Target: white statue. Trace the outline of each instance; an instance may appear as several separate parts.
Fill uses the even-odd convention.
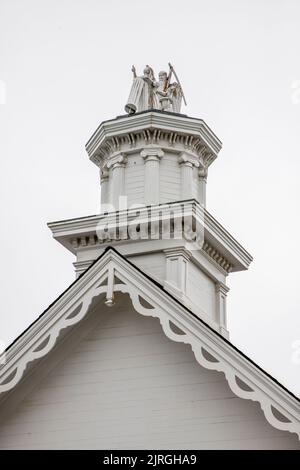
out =
[[[169,62],[169,75],[167,72],[163,71],[159,73],[159,80],[156,82],[153,70],[149,65],[146,65],[142,76],[138,77],[134,66],[132,67],[133,77],[134,77],[128,101],[125,107],[125,111],[129,114],[144,111],[150,109],[156,109],[173,112],[180,113],[182,99],[186,102],[182,89],[175,71],[171,64]],[[171,83],[171,79],[173,72],[178,82]]]
[[[147,65],[146,66],[141,77],[137,76],[135,66],[132,67],[133,77],[134,77],[133,82],[127,104],[126,103],[125,110],[127,113],[131,114],[149,109],[157,109],[157,104],[158,103],[154,102],[155,98],[154,89],[156,81],[154,76],[153,69]]]

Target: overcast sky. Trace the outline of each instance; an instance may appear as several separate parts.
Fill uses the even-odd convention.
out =
[[[174,0],[169,2],[134,0],[0,0],[0,115],[1,265],[1,296],[0,339],[7,345],[55,299],[74,279],[73,256],[52,239],[46,222],[99,213],[100,192],[97,168],[88,159],[83,146],[100,122],[122,114],[132,81],[131,65],[135,64],[139,73],[147,62],[157,71],[166,68],[169,60],[175,65],[183,85],[188,105],[183,111],[191,116],[204,119],[223,143],[223,149],[209,171],[207,208],[256,259],[249,270],[229,276],[230,291],[228,305],[229,328],[232,342],[294,392],[300,394],[300,347],[299,278],[300,254],[299,243],[300,75],[300,0]]]

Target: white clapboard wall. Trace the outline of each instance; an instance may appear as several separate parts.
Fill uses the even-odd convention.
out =
[[[160,163],[160,203],[167,203],[180,200],[181,195],[180,188],[181,183],[180,168],[176,155],[165,152],[165,154]]]
[[[125,178],[125,193],[128,198],[127,202],[129,208],[134,204],[144,204],[145,182],[144,168],[145,166],[143,158],[138,154],[128,158],[126,167]]]
[[[42,365],[44,374],[49,364],[50,373],[37,385],[0,426],[0,448],[11,449],[71,449],[75,448],[88,449],[148,448],[171,449],[284,449],[299,448],[299,443],[295,435],[274,429],[266,421],[258,404],[238,398],[231,392],[222,374],[203,369],[195,360],[189,346],[173,342],[165,337],[157,320],[139,315],[132,308],[126,297],[122,295],[122,301],[110,309],[102,304],[96,307],[88,320],[72,332],[74,340],[81,328],[86,328],[86,336],[74,346],[72,339],[60,348],[66,348],[65,353],[57,352],[64,359],[51,370],[51,353]]]

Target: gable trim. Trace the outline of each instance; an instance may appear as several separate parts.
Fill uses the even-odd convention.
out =
[[[114,293],[119,292],[129,295],[135,310],[142,315],[158,318],[164,332],[169,339],[190,345],[198,362],[205,368],[223,372],[233,393],[241,398],[258,401],[269,423],[279,429],[297,433],[300,439],[299,400],[251,361],[228,341],[186,308],[174,297],[115,250],[108,248],[34,323],[6,350],[7,361],[0,370],[0,392],[2,396],[18,384],[24,374],[29,363],[46,355],[56,343],[62,330],[78,323],[87,313],[92,300],[102,294],[106,294],[106,305],[114,303]],[[142,306],[141,299],[147,302],[151,307]],[[177,327],[180,333],[174,331],[172,324]]]

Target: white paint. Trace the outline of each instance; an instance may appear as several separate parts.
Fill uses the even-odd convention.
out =
[[[126,158],[129,158],[126,165],[125,174],[125,193],[127,197],[128,207],[130,207],[135,204],[143,204],[144,202],[145,173],[144,164],[143,158],[141,157],[140,152],[136,152]]]
[[[7,400],[12,394],[7,392],[14,389],[19,401],[26,390],[24,383],[29,383],[32,390],[34,386],[33,375],[29,373],[28,363],[38,379],[49,370],[42,367],[50,351],[65,344],[62,340],[70,328],[75,326],[81,322],[85,323],[91,316],[91,312],[96,300],[103,301],[103,294],[107,294],[105,304],[110,306],[114,305],[115,293],[129,294],[134,309],[141,315],[158,318],[166,336],[173,341],[190,345],[197,361],[206,369],[224,372],[227,381],[234,394],[247,400],[258,401],[268,422],[278,429],[300,434],[299,402],[226,342],[204,323],[200,321],[181,305],[170,297],[160,288],[113,251],[109,250],[74,284],[49,309],[46,315],[40,317],[13,345],[7,352],[6,361],[0,372],[0,399],[2,403],[1,414],[15,408],[7,406]],[[37,373],[41,364],[41,374]],[[17,387],[22,378],[23,382]],[[80,338],[80,334],[74,338]]]
[[[139,255],[131,256],[129,258],[130,261],[141,269],[147,274],[151,276],[154,279],[158,281],[163,285],[166,275],[166,263],[164,254],[162,252],[160,253],[143,254]]]
[[[191,262],[189,265],[189,270],[187,286],[187,294],[188,298],[190,298],[194,305],[197,305],[198,309],[198,315],[201,316],[201,313],[204,313],[206,319],[210,319],[219,324],[216,311],[216,303],[215,284],[210,277],[205,274],[202,270],[198,268]]]
[[[127,168],[128,158],[140,152],[145,161],[144,175],[145,191],[143,203],[148,204],[154,204],[192,198],[197,199],[200,193],[200,180],[193,181],[193,168],[201,168],[206,172],[208,168],[217,157],[222,145],[217,137],[202,119],[188,118],[183,115],[163,114],[157,111],[150,111],[131,116],[122,116],[102,123],[86,144],[86,149],[91,161],[97,165],[103,173],[107,169],[112,168],[114,172],[109,172],[109,178],[112,178],[111,186],[110,203],[115,205],[120,193],[120,184],[127,196],[127,190],[123,186],[123,177],[130,183],[130,178],[127,174]],[[162,157],[162,165],[157,164]]]
[[[109,172],[107,169],[103,169],[101,170],[100,171],[100,175],[101,195],[101,205],[108,204],[109,200]]]
[[[120,198],[125,195],[125,166],[127,162],[126,154],[119,153],[111,159],[106,168],[111,168],[111,175],[112,179],[111,183],[111,200],[109,201],[117,211],[119,208]]]
[[[160,192],[160,203],[168,203],[174,201],[178,201],[181,199],[181,195],[180,168],[178,163],[178,159],[176,154],[170,152],[166,152],[160,164],[160,179],[161,183]]]
[[[7,84],[10,94],[6,106],[2,106],[1,121],[1,179],[3,224],[1,232],[2,290],[1,338],[8,344],[41,313],[74,278],[71,265],[74,257],[56,245],[45,228],[45,221],[96,213],[99,208],[98,174],[84,159],[83,143],[101,119],[119,115],[129,92],[131,60],[141,72],[147,58],[158,71],[169,58],[162,44],[162,35],[170,14],[170,4],[155,0],[149,2],[126,2],[119,0],[112,2],[81,2],[53,0],[49,2],[30,0],[27,2],[9,2],[1,9],[2,63],[6,64],[1,77]],[[208,190],[208,208],[223,220],[255,256],[256,262],[247,274],[231,276],[230,324],[235,342],[276,377],[299,394],[299,368],[290,360],[291,344],[299,335],[299,304],[298,295],[300,252],[295,249],[290,257],[280,247],[286,238],[292,248],[298,245],[300,187],[298,177],[300,171],[299,106],[291,103],[291,83],[300,80],[299,57],[299,24],[300,2],[271,2],[244,2],[235,1],[232,9],[223,1],[192,1],[193,15],[189,3],[172,0],[172,29],[181,34],[173,34],[171,55],[184,87],[189,106],[183,112],[204,117],[218,132],[225,144],[218,163],[211,172]],[[191,44],[206,44],[201,50],[201,61],[194,60],[191,73]],[[150,24],[159,26],[155,34],[145,34],[145,16]],[[22,280],[15,295],[16,272]],[[283,66],[277,53],[286,50]],[[113,27],[117,38],[107,44]],[[278,214],[289,223],[278,226]],[[99,44],[103,67],[99,67]],[[37,290],[42,272],[43,282]],[[26,73],[21,73],[26,62]]]
[[[194,180],[196,183],[196,189],[198,196],[197,198],[200,204],[204,207],[206,207],[206,192],[207,174],[207,170],[202,168],[198,169],[200,170],[195,169],[193,172],[197,174],[194,176]]]
[[[159,204],[160,200],[160,178],[159,163],[164,154],[164,152],[159,148],[146,148],[142,150],[141,155],[144,160],[145,164],[145,174],[144,181],[145,179],[144,196],[144,204],[148,205],[155,204]]]
[[[197,364],[191,351],[187,345],[172,342],[165,337],[157,320],[137,315],[122,296],[112,308],[98,307],[89,320],[91,330],[78,346],[64,353],[58,352],[61,358],[68,354],[62,361],[35,389],[1,426],[0,448],[47,449],[155,448],[206,449],[285,449],[300,448],[294,435],[276,430],[267,423],[258,405],[236,397],[228,387],[222,374],[204,369]],[[47,359],[47,364],[51,363],[51,353]]]
[[[164,251],[166,259],[166,266],[165,287],[171,289],[178,296],[183,299],[187,293],[187,286],[189,281],[188,276],[188,271],[189,261],[190,257],[186,250],[182,248],[173,249],[165,249]]]

